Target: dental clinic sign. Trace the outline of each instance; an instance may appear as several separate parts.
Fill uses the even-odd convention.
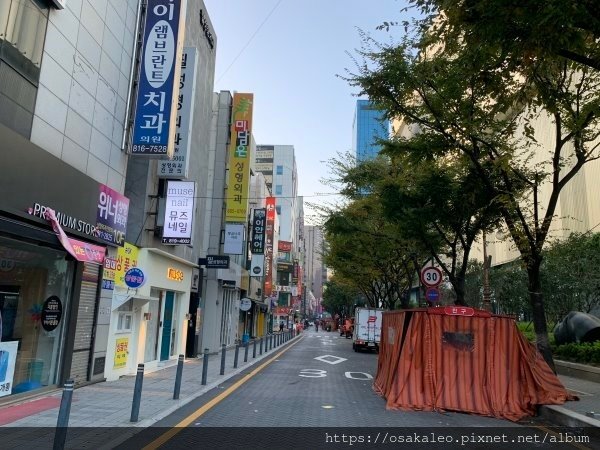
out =
[[[130,154],[173,158],[181,65],[185,20],[186,0],[147,0],[146,18],[143,33],[144,38],[141,54],[141,63]]]

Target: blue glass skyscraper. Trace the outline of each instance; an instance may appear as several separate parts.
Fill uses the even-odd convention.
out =
[[[379,153],[381,147],[377,143],[377,139],[385,139],[389,138],[389,120],[385,119],[382,111],[375,109],[370,100],[357,100],[353,126],[353,151],[358,163],[373,158]]]

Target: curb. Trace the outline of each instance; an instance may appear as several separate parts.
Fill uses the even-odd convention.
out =
[[[571,427],[593,427],[600,428],[600,420],[586,416],[582,414],[574,412],[558,405],[543,405],[539,407],[539,416],[550,420],[557,425]]]

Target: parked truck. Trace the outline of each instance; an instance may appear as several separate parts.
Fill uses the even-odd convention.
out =
[[[353,337],[353,348],[355,352],[357,352],[362,349],[372,349],[378,351],[380,341],[382,318],[382,309],[364,308],[358,307],[355,311],[355,315]]]

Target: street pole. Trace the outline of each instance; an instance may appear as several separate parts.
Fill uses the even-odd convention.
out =
[[[491,293],[489,281],[489,274],[491,263],[491,256],[488,257],[487,252],[486,234],[483,230],[483,254],[484,258],[483,269],[483,310],[491,312],[491,300],[490,302]]]

